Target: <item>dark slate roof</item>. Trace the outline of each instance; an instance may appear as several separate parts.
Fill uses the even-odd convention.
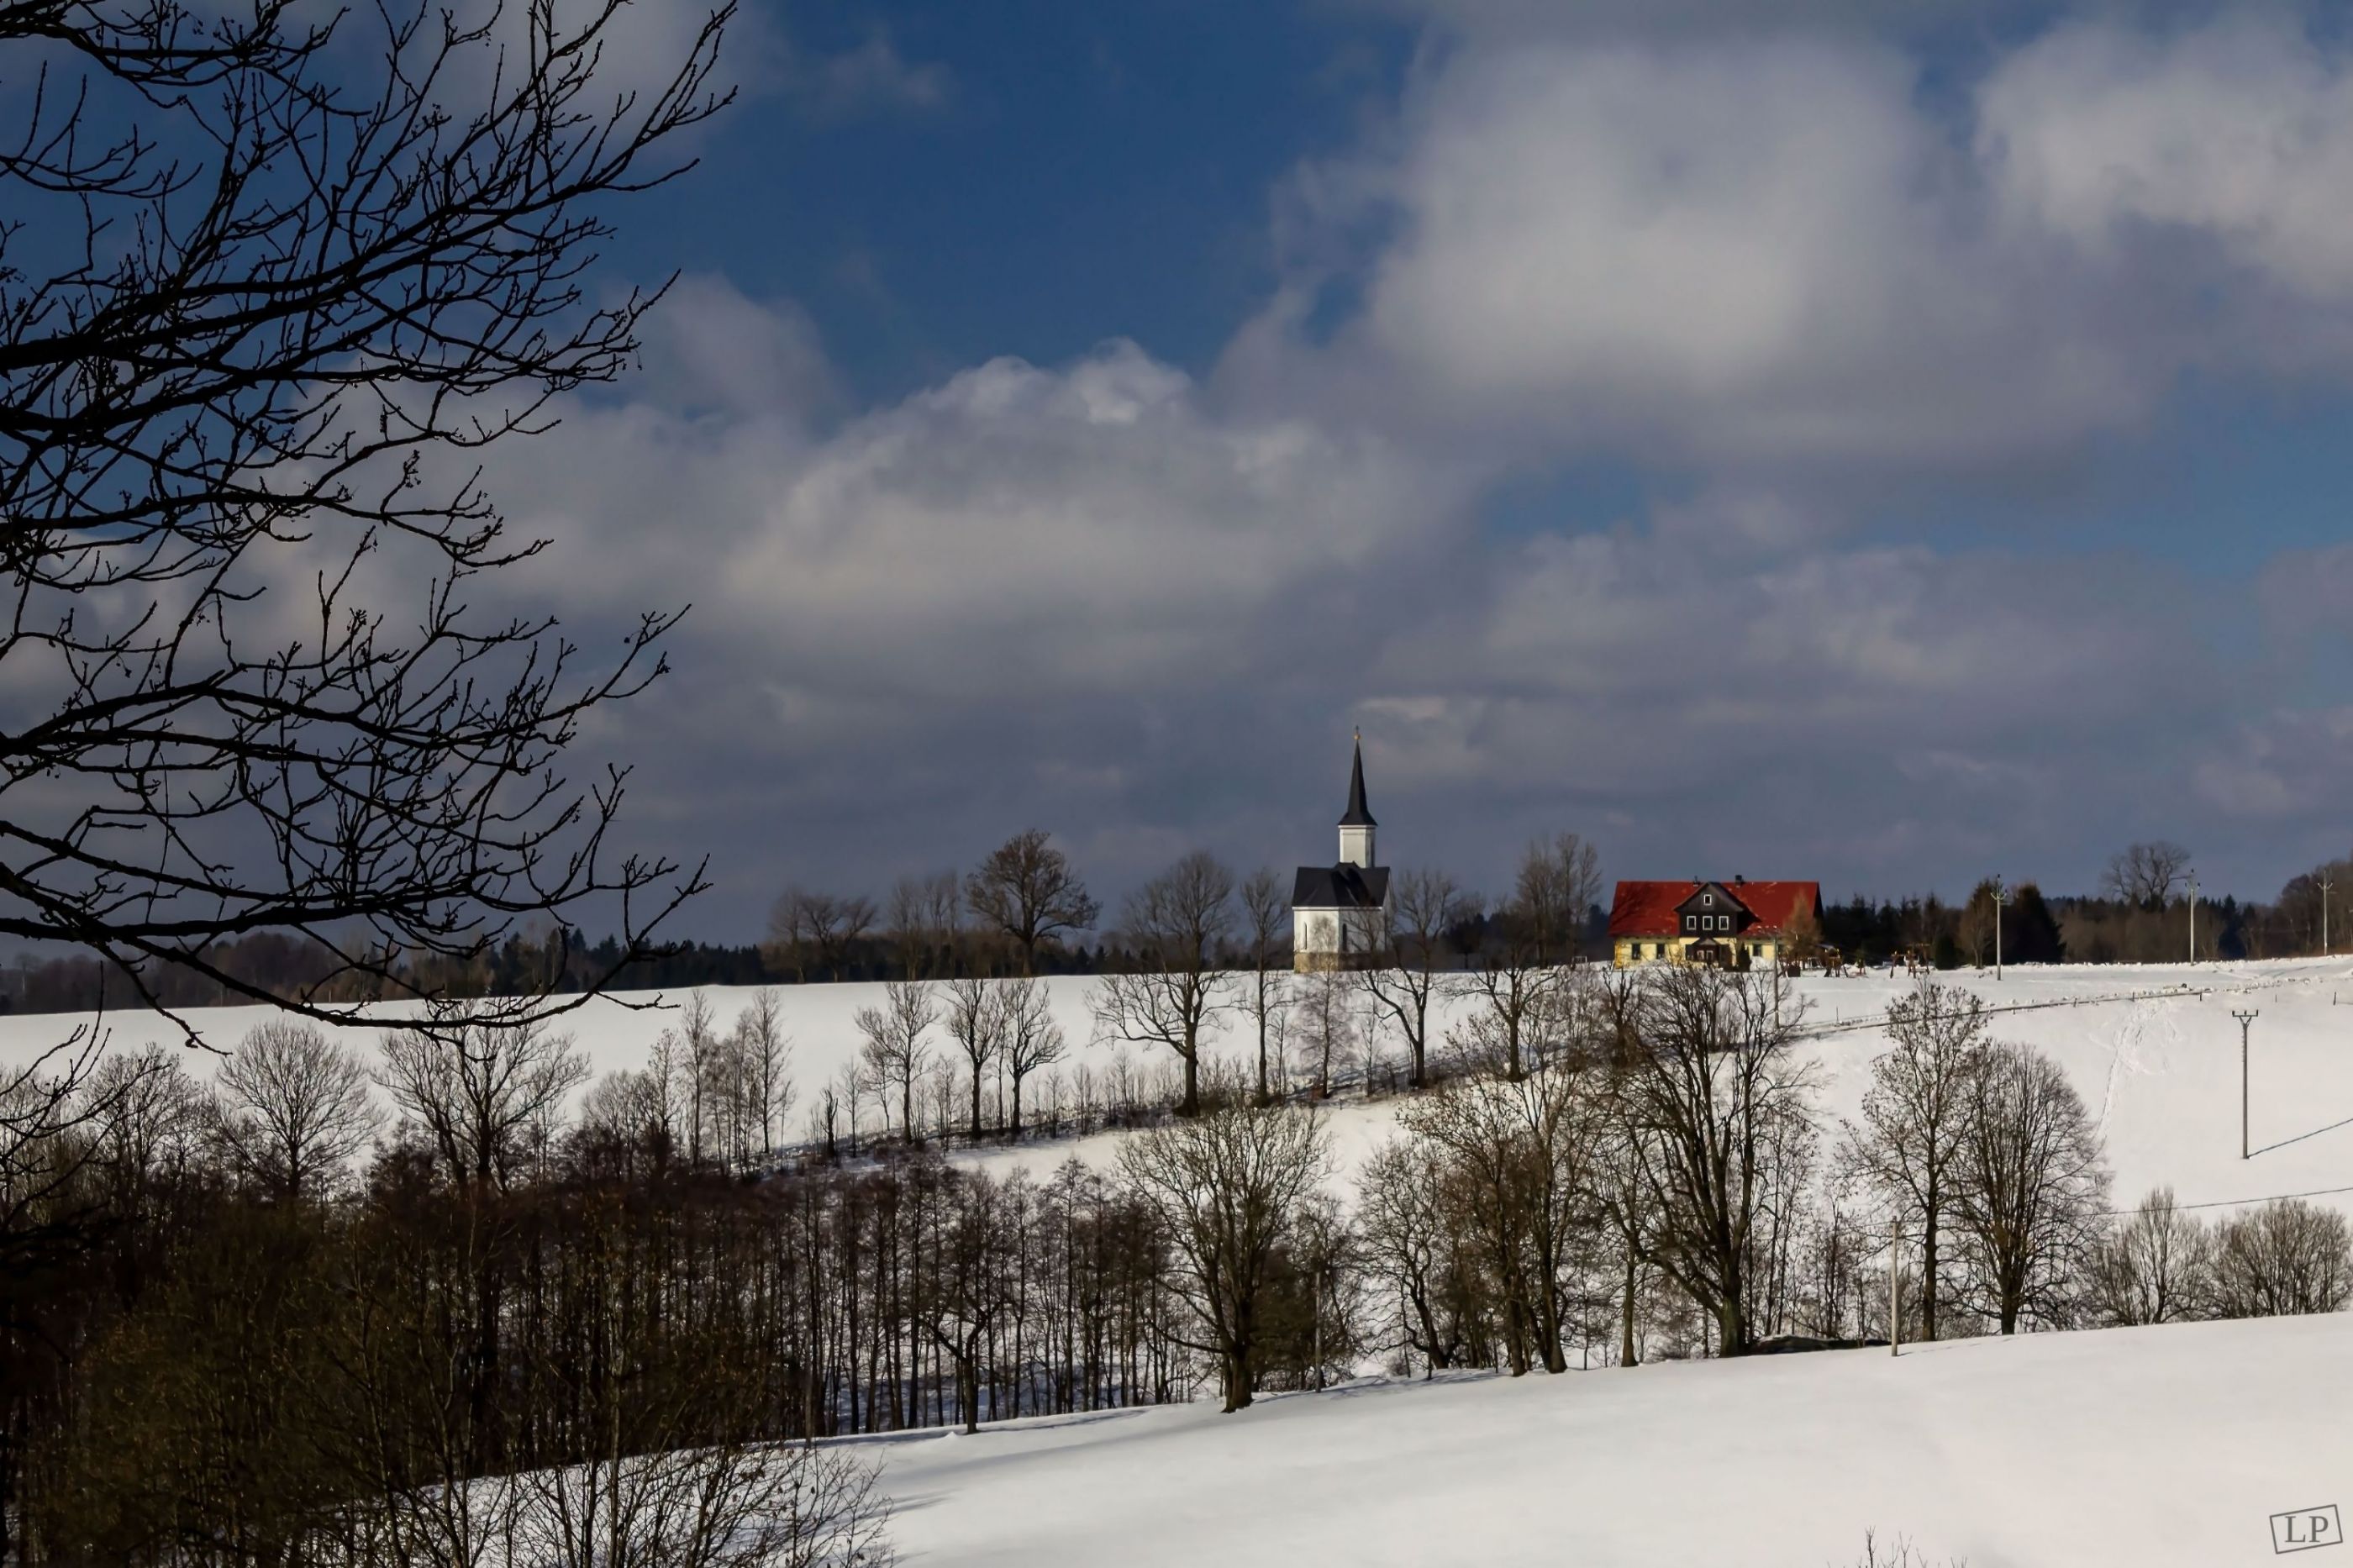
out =
[[[1331,867],[1302,867],[1296,870],[1293,903],[1295,908],[1322,909],[1371,909],[1384,906],[1390,875],[1388,868],[1362,868],[1347,862]]]
[[[1337,826],[1374,826],[1377,824],[1369,812],[1366,805],[1362,765],[1360,739],[1355,749],[1349,794],[1346,808]]]

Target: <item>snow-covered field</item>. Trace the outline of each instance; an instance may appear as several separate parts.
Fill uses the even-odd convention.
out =
[[[901,1510],[893,1531],[910,1565],[1024,1568],[1171,1565],[1569,1565],[1590,1568],[1844,1568],[1861,1557],[1865,1530],[1905,1534],[1937,1564],[1965,1558],[1971,1568],[2248,1568],[2274,1560],[2268,1515],[2331,1502],[2353,1507],[2353,1315],[1956,1342],[1926,1347],[1653,1365],[1562,1376],[1358,1385],[1270,1400],[1229,1417],[1207,1404],[1027,1423],[874,1445]]]
[[[1867,1530],[1908,1536],[1937,1563],[2215,1567],[2274,1560],[2268,1515],[2329,1503],[2353,1509],[2353,1315],[1961,1342],[1915,1349],[1653,1365],[1564,1377],[1360,1384],[1325,1394],[1276,1397],[1231,1417],[1207,1405],[997,1426],[974,1437],[925,1433],[861,1444],[883,1460],[905,1557],[915,1564],[1575,1563],[1814,1568],[1856,1562]],[[2353,962],[2337,960],[2169,967],[2053,967],[1944,975],[1997,1006],[1996,1034],[2038,1045],[2065,1067],[2103,1129],[2122,1205],[2162,1182],[2188,1204],[2353,1187]],[[857,1054],[856,1010],[881,1001],[879,985],[782,989],[804,1094]],[[565,1022],[597,1071],[638,1066],[670,1016],[598,1001]],[[1883,1035],[1869,1026],[1824,1032],[1810,1041],[1825,1121],[1855,1112]],[[1812,1026],[1875,1018],[1909,982],[1883,977],[1802,981]],[[1390,1133],[1395,1102],[1343,1102],[1328,1114],[1343,1172]],[[1051,995],[1077,1061],[1107,1068],[1115,1047],[1090,1043],[1090,981],[1054,980]],[[1112,1158],[1114,1135],[961,1156],[997,1165]],[[0,1062],[22,1062],[65,1035],[76,1019],[0,1018]],[[2240,1159],[2239,1009],[2254,1008],[2251,1161]],[[161,1019],[121,1014],[107,1020],[114,1049],[176,1037]],[[213,1044],[232,1047],[261,1009],[193,1013]],[[744,991],[711,991],[723,1027],[749,999]],[[1237,1019],[1222,1048],[1238,1056],[1246,1044]],[[217,1058],[190,1051],[190,1070],[208,1073]],[[2320,1199],[2353,1211],[2353,1192]]]
[[[1997,1037],[2030,1042],[2051,1054],[2070,1074],[2105,1133],[2120,1206],[2163,1182],[2186,1204],[2353,1185],[2353,959],[2169,966],[2011,966],[2002,978],[1963,969],[1937,978],[1972,989],[2000,1012],[1992,1021]],[[858,1054],[857,1011],[881,1002],[879,984],[780,987],[802,1100]],[[598,1073],[643,1065],[652,1038],[676,1016],[599,998],[562,1021]],[[1884,1034],[1866,1027],[1825,1033],[1807,1046],[1818,1065],[1820,1108],[1831,1119],[1855,1113]],[[1881,974],[1867,978],[1809,976],[1797,984],[1813,1026],[1874,1019],[1911,982]],[[1084,1062],[1101,1076],[1123,1048],[1146,1065],[1150,1054],[1092,1042],[1091,980],[1064,977],[1049,982],[1056,1016],[1072,1044],[1065,1071]],[[1336,1157],[1345,1172],[1389,1134],[1395,1102],[1342,1100],[1328,1115]],[[26,1061],[85,1020],[59,1015],[0,1016],[0,1064]],[[986,1164],[1050,1166],[1071,1156],[1107,1163],[1119,1142],[1114,1135],[1048,1142],[977,1155]],[[2239,1031],[2232,1011],[2260,1009],[2253,1029],[2252,1160],[2241,1161]],[[169,1022],[146,1013],[115,1013],[103,1021],[113,1050],[179,1038]],[[185,1015],[215,1047],[233,1047],[266,1008],[197,1009]],[[749,990],[720,987],[706,991],[723,1027],[750,1001]],[[1219,1049],[1237,1059],[1250,1047],[1245,1018],[1229,1018]],[[206,1051],[183,1054],[188,1070],[208,1075],[219,1059]],[[2324,1199],[2353,1211],[2353,1193]],[[2159,998],[2118,1002],[2105,998],[2152,993]],[[372,1045],[373,1030],[359,1028],[353,1037]],[[943,1030],[934,1030],[938,1049],[951,1049]]]

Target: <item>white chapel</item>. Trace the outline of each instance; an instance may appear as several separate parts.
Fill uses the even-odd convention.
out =
[[[1346,807],[1339,820],[1338,860],[1333,866],[1300,866],[1294,877],[1293,932],[1295,971],[1303,972],[1345,967],[1387,948],[1389,869],[1377,864],[1376,823],[1366,805],[1360,734],[1356,744]]]

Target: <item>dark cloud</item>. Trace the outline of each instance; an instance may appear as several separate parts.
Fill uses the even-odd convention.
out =
[[[1527,834],[1572,826],[1601,841],[1613,872],[1789,874],[1891,891],[2000,871],[2082,886],[2114,843],[2155,832],[2199,845],[2212,881],[2265,892],[2322,829],[2353,728],[2335,710],[2246,712],[2248,681],[2289,674],[2345,574],[2334,555],[2285,567],[2221,610],[2283,631],[2260,669],[2219,651],[2186,572],[2008,529],[1910,541],[1886,519],[1920,505],[1991,520],[2020,471],[2141,433],[2189,373],[2257,384],[2353,370],[2353,231],[2335,196],[2353,166],[2353,94],[2343,61],[2271,13],[2151,33],[2114,19],[2042,29],[1989,62],[1960,120],[1923,107],[1918,59],[1869,37],[1492,42],[1472,10],[1362,151],[1304,167],[1277,204],[1287,279],[1203,380],[1124,342],[1052,366],[995,359],[884,407],[849,409],[798,309],[696,279],[672,300],[628,399],[572,405],[559,434],[502,458],[491,479],[522,528],[558,539],[529,592],[598,627],[641,605],[693,602],[670,685],[590,738],[640,764],[639,823],[664,848],[719,857],[706,930],[745,932],[786,879],[863,886],[975,856],[1033,823],[1062,835],[1109,893],[1196,844],[1250,863],[1325,855],[1349,726],[1362,723],[1387,848],[1493,883]],[[1586,502],[1570,485],[1554,512],[1500,531],[1482,513],[1499,482],[1597,458],[1657,477],[1659,500]]]

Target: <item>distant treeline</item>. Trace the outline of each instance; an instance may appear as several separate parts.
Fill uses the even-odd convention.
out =
[[[560,939],[511,939],[465,965],[419,961],[398,967],[417,993],[459,997],[579,993],[607,973],[618,976],[607,989],[637,990],[907,979],[903,960],[881,936],[861,940],[828,962],[813,963],[775,944],[681,942],[626,964],[613,937],[594,942],[574,930]],[[222,942],[207,953],[220,967],[278,995],[332,1002],[380,1000],[404,993],[380,984],[356,988],[332,978],[343,966],[325,946],[271,933]],[[121,970],[94,957],[74,954],[19,960],[0,967],[0,1011],[53,1013],[144,1005],[146,999]],[[147,965],[139,981],[160,1005],[175,1009],[245,1003],[209,976],[174,966]],[[1042,942],[1035,954],[1035,973],[1050,974],[1133,971],[1139,963],[1135,952],[1117,945]],[[1001,977],[1021,973],[1020,954],[976,946],[944,949],[923,963],[914,978]]]
[[[1012,837],[972,871],[900,879],[883,899],[794,887],[775,900],[766,940],[741,944],[679,942],[629,961],[614,937],[591,942],[578,930],[510,935],[464,960],[429,954],[388,965],[396,985],[372,973],[362,981],[324,943],[276,932],[224,940],[205,955],[219,971],[281,997],[346,1003],[414,994],[456,997],[578,993],[612,975],[610,989],[636,990],[1049,974],[1131,973],[1150,966],[1155,938],[1134,900],[1108,921],[1071,863],[1041,830]],[[2111,859],[2097,894],[2047,896],[2031,881],[2002,889],[1988,879],[1957,904],[1932,893],[1876,900],[1859,893],[1824,908],[1820,941],[1849,966],[1907,962],[1947,970],[1995,962],[2013,963],[2166,963],[2193,954],[2189,851],[2162,841],[2135,844]],[[1443,967],[1464,967],[1509,923],[1533,927],[1538,948],[1607,956],[1607,919],[1598,856],[1574,834],[1529,845],[1507,893],[1487,899],[1430,868],[1401,873],[1398,887],[1418,889],[1424,908],[1398,910],[1393,937],[1440,950]],[[2353,917],[2337,900],[2353,887],[2353,858],[2334,860],[2292,878],[2272,903],[2196,896],[2195,957],[2231,960],[2307,956],[2348,946]],[[91,956],[26,957],[0,967],[0,1011],[65,1012],[142,1005],[142,989],[168,1008],[199,1007],[243,1000],[212,976],[164,964],[142,967],[136,985],[121,970]],[[1227,871],[1232,917],[1210,945],[1234,967],[1289,966],[1288,880],[1271,867],[1242,879]]]

